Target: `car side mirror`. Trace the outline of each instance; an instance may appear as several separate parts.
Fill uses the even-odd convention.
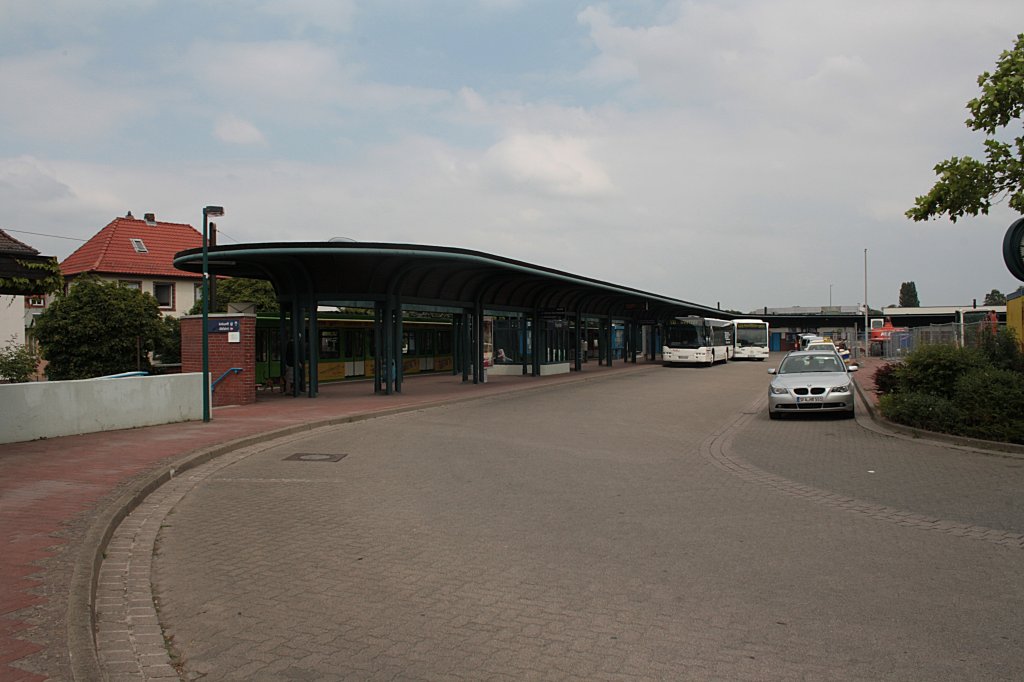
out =
[[[776,374],[776,369],[774,368],[769,368],[767,371],[768,374],[772,375]]]
[[[848,371],[851,372],[857,371],[859,368],[859,366],[855,364],[848,366]]]

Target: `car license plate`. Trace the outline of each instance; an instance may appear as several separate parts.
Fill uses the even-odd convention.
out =
[[[823,402],[823,396],[797,396],[797,403],[819,402]]]

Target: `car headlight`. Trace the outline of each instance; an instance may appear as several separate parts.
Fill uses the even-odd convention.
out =
[[[850,393],[850,385],[849,384],[845,385],[839,386],[831,388],[831,393],[835,394],[836,393]]]
[[[781,394],[788,394],[788,389],[784,387],[770,386],[770,393],[778,395]]]

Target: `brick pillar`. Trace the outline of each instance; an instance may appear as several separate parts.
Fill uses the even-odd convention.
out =
[[[256,401],[255,368],[255,343],[256,317],[252,314],[209,314],[210,328],[215,330],[208,333],[210,378],[211,384],[231,368],[238,367],[242,369],[241,373],[227,375],[214,389],[212,403],[213,407],[248,404]],[[202,315],[181,317],[181,348],[182,372],[202,372]],[[237,333],[219,330],[231,328],[237,323]]]

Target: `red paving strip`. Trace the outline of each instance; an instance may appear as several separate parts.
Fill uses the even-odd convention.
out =
[[[856,383],[861,390],[861,395],[870,400],[873,408],[877,408],[878,402],[878,396],[874,381],[874,375],[878,368],[888,363],[888,361],[879,357],[861,357],[854,360],[860,369],[852,375]]]
[[[442,375],[407,378],[403,394],[374,395],[372,382],[326,385],[317,399],[276,395],[261,396],[256,404],[216,409],[211,423],[191,422],[0,445],[0,619],[0,682],[49,679],[17,667],[20,660],[29,666],[31,656],[57,646],[66,648],[67,642],[32,642],[20,637],[33,627],[23,611],[48,600],[38,592],[54,593],[41,582],[45,575],[39,562],[59,556],[59,561],[74,561],[74,557],[60,555],[70,540],[63,535],[71,524],[92,512],[123,483],[189,453],[245,437],[368,414],[376,414],[565,383],[623,371],[655,366],[652,362],[631,366],[619,362],[609,369],[592,362],[584,365],[584,372],[546,377],[498,376],[486,384],[463,383],[460,376]]]

